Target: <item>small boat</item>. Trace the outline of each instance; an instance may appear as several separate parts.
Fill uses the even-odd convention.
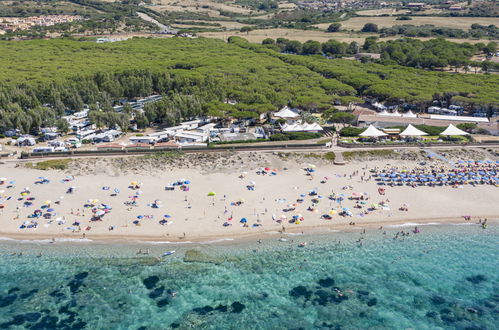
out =
[[[172,251],[168,251],[163,253],[163,256],[168,256],[172,255],[177,251],[173,250]]]

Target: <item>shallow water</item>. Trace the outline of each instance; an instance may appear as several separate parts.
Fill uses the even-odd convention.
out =
[[[213,245],[185,245],[180,246],[147,244],[107,245],[91,243],[55,244],[40,243],[32,244],[3,241],[0,246],[0,328],[52,329],[56,328],[119,329],[201,328],[208,329],[299,329],[357,328],[399,329],[404,328],[427,329],[444,328],[495,329],[499,323],[499,239],[499,226],[490,226],[486,231],[477,226],[435,226],[422,226],[422,233],[393,240],[395,233],[409,228],[390,228],[384,236],[382,231],[329,234],[321,236],[287,237],[288,242],[278,242],[275,236],[261,242],[229,242]],[[159,262],[152,257],[176,248],[177,253]],[[150,248],[150,256],[136,257],[137,248]],[[194,249],[204,254],[188,252],[187,258],[203,262],[184,262],[185,252]],[[309,241],[307,248],[297,248],[297,242]],[[10,255],[22,251],[22,256]]]

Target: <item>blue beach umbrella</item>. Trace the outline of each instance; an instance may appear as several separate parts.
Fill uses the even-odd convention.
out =
[[[137,219],[142,219],[143,217],[144,216],[141,215],[137,216]]]
[[[166,215],[165,213],[164,218],[171,218],[171,216],[167,214]]]
[[[240,223],[247,223],[247,219],[246,218],[242,218],[240,221]]]

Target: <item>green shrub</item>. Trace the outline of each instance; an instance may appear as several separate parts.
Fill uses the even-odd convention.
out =
[[[55,160],[40,161],[42,162],[34,163],[26,163],[25,166],[29,168],[32,168],[41,170],[45,170],[54,169],[63,170],[67,169],[69,164],[71,161],[71,159],[53,159]]]
[[[340,130],[340,136],[347,137],[353,137],[357,136],[365,130],[365,128],[349,127],[344,127],[344,128]]]
[[[287,134],[279,133],[272,135],[270,138],[271,141],[285,141],[289,140],[289,138]]]
[[[415,125],[415,127],[426,133],[431,136],[437,136],[441,133],[447,128],[445,127],[438,126],[422,125]]]
[[[287,133],[283,133],[289,137],[289,140],[305,140],[319,138],[323,135],[321,133],[305,132],[291,132]]]

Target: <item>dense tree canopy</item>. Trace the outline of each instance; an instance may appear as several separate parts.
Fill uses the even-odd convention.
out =
[[[395,103],[410,102],[424,108],[435,99],[443,99],[471,107],[478,106],[491,108],[499,106],[498,84],[499,80],[497,76],[451,74],[404,67],[326,58],[315,55],[318,48],[330,54],[358,49],[358,45],[331,41],[321,45],[315,42],[302,43],[279,39],[266,45],[252,44],[240,38],[231,38],[228,43],[212,39],[133,39],[119,43],[99,44],[86,41],[62,40],[42,40],[0,43],[0,131],[16,127],[27,133],[45,126],[59,126],[66,129],[58,119],[66,113],[81,110],[84,104],[90,105],[91,119],[99,126],[114,126],[126,129],[129,118],[133,117],[140,128],[153,123],[175,124],[181,120],[203,115],[226,117],[249,118],[288,105],[313,112],[323,112],[333,108],[335,104],[345,104],[369,96]],[[164,94],[162,101],[145,106],[143,114],[127,107],[119,114],[112,107],[122,98],[132,99],[152,94]],[[280,53],[281,48],[293,45],[313,55],[307,56]],[[397,47],[407,44],[381,44],[382,48],[394,47],[394,51],[386,52],[395,55]],[[227,98],[238,101],[236,105],[222,103]]]

